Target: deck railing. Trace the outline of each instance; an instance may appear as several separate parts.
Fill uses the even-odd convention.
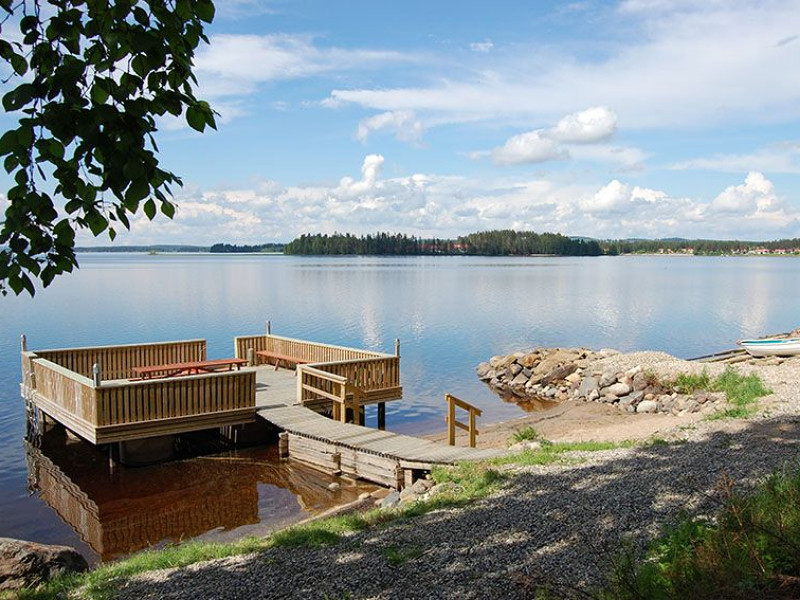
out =
[[[456,427],[468,432],[468,439],[469,447],[473,448],[476,447],[476,439],[478,434],[478,430],[476,424],[476,418],[482,414],[482,410],[450,394],[445,394],[445,398],[448,408],[446,419],[448,430],[448,441],[449,445],[454,446],[456,442]],[[456,407],[468,411],[468,423],[460,422],[456,420]]]
[[[247,358],[259,352],[267,352],[296,360],[298,377],[298,402],[315,409],[335,401],[328,396],[338,396],[340,389],[334,379],[321,376],[318,371],[337,376],[350,387],[348,402],[353,402],[353,395],[361,395],[360,405],[376,403],[402,398],[402,389],[400,381],[399,348],[394,355],[306,341],[267,334],[235,337],[236,358]]]
[[[128,379],[134,377],[132,369],[138,367],[198,361],[206,360],[206,340],[199,339],[181,341],[126,345],[89,347],[38,351],[36,355],[59,365],[75,373],[91,378],[93,365],[99,364],[103,379]]]
[[[36,405],[75,432],[94,443],[105,443],[229,425],[254,419],[256,375],[253,370],[212,373],[162,379],[132,380],[132,367],[205,359],[206,340],[191,340],[183,342],[39,351],[22,353],[23,390],[27,397],[32,397]],[[112,371],[102,370],[103,377],[88,378],[84,373],[92,374],[92,366],[86,362],[93,359],[106,362]],[[107,381],[109,374],[126,376]],[[82,372],[75,372],[66,365],[71,365]]]

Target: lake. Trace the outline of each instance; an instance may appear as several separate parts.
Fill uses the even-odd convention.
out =
[[[26,333],[30,349],[207,338],[209,359],[233,356],[233,336],[262,333],[269,319],[275,334],[393,353],[395,337],[401,340],[403,401],[387,404],[387,428],[404,433],[426,433],[444,428],[444,393],[454,394],[483,408],[483,423],[519,417],[521,409],[496,397],[475,377],[474,366],[494,355],[541,346],[661,350],[687,358],[731,347],[737,339],[793,330],[800,322],[796,307],[800,289],[800,260],[774,257],[542,257],[514,258],[448,257],[291,257],[264,255],[80,254],[81,269],[31,298],[0,297],[0,535],[75,546],[93,561],[110,558],[142,546],[182,537],[228,537],[265,531],[326,507],[325,480],[294,466],[280,465],[269,448],[244,450],[154,467],[110,470],[100,454],[69,439],[37,449],[24,445],[24,407],[20,397],[19,334]],[[69,507],[52,508],[64,485],[75,487],[91,517],[103,525],[103,531],[73,529]],[[132,522],[155,526],[142,540],[125,540]],[[202,499],[219,491],[221,509]],[[337,500],[358,496],[358,488],[344,490]],[[182,525],[184,514],[202,515]],[[177,512],[176,500],[187,504],[183,512]],[[165,528],[163,521],[181,530]]]

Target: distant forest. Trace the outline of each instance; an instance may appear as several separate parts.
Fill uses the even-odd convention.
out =
[[[209,252],[214,253],[255,253],[268,252],[279,253],[284,251],[286,244],[282,243],[269,243],[254,245],[241,245],[222,243],[216,243],[210,247]]]
[[[284,247],[284,254],[307,255],[475,255],[496,256],[544,254],[549,255],[594,256],[605,254],[598,241],[572,238],[560,234],[524,232],[509,230],[496,230],[470,234],[453,239],[423,238],[401,234],[378,233],[374,235],[356,236],[349,234],[307,234],[295,239]]]

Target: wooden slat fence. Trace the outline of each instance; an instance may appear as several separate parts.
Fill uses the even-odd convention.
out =
[[[306,341],[267,334],[235,337],[236,358],[245,358],[258,352],[266,352],[296,359],[298,366],[298,402],[316,410],[331,406],[332,396],[340,397],[341,385],[333,378],[327,378],[314,371],[321,371],[341,377],[351,388],[347,401],[352,403],[356,395],[360,397],[360,404],[382,402],[401,398],[399,355],[395,355]]]
[[[152,380],[109,382],[97,389],[98,417],[94,424],[99,427],[207,414],[255,407],[255,373],[251,371],[234,371],[182,377]]]
[[[93,347],[37,351],[35,355],[46,359],[76,373],[91,378],[93,364],[99,364],[103,380],[128,379],[134,377],[132,369],[138,367],[206,360],[206,340],[199,339],[171,342]]]

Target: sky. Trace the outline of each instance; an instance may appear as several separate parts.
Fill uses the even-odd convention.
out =
[[[182,243],[191,244],[286,242],[303,233],[388,231],[449,238],[477,231],[509,228],[607,239],[671,237],[766,240],[800,235],[800,0],[624,0],[615,2],[431,1],[218,0],[216,20],[207,30],[211,42],[196,54],[197,93],[218,111],[219,131],[197,134],[181,120],[163,120],[158,138],[162,166],[179,174],[186,185],[175,194],[178,210],[174,219],[138,217],[118,244]],[[108,244],[87,234],[79,237],[80,244]]]

